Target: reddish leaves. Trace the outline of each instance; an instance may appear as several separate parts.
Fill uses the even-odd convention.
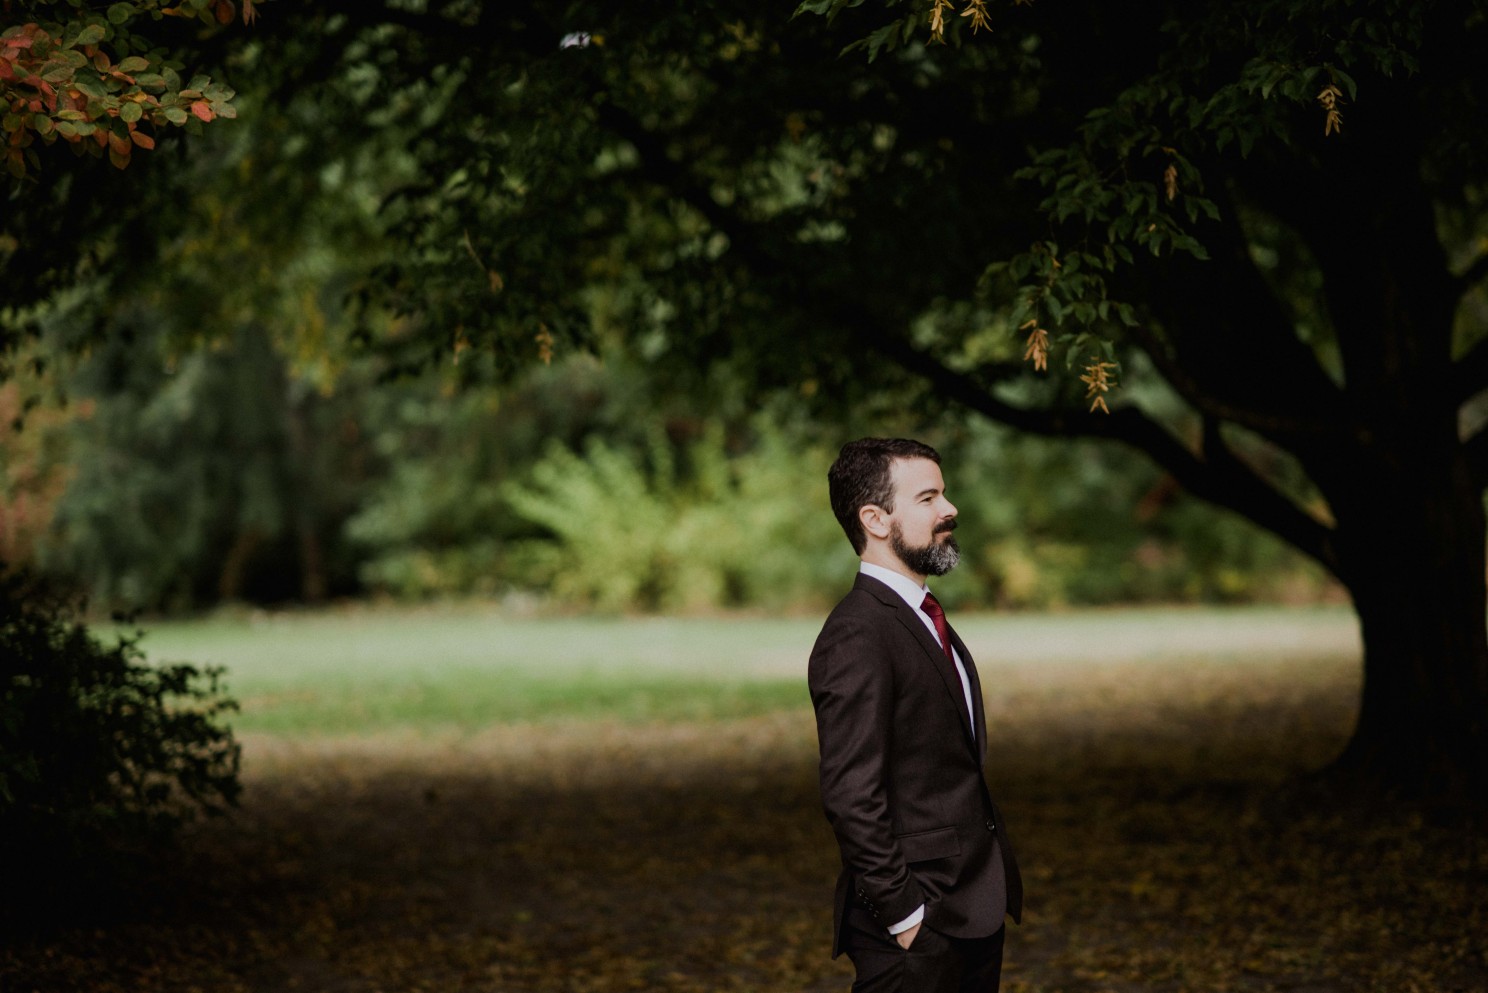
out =
[[[0,139],[5,145],[5,168],[18,179],[41,164],[32,145],[62,140],[95,155],[107,154],[114,166],[126,168],[134,148],[150,150],[156,146],[155,131],[170,126],[198,127],[218,119],[236,117],[232,90],[201,75],[186,82],[167,64],[171,54],[157,49],[144,54],[130,54],[115,64],[109,52],[140,52],[142,40],[130,30],[130,23],[152,14],[201,18],[213,27],[233,21],[238,8],[232,0],[192,0],[169,8],[164,0],[137,0],[108,7],[106,18],[79,8],[71,11],[74,20],[59,26],[30,23],[8,27],[0,35]],[[258,16],[251,0],[243,0],[243,19],[246,24]]]

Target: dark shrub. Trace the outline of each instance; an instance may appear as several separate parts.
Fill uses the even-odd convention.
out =
[[[114,879],[140,855],[168,840],[180,825],[201,812],[218,812],[236,803],[240,748],[221,719],[237,706],[219,686],[220,671],[184,665],[147,666],[136,635],[107,648],[77,620],[76,604],[51,592],[29,576],[0,570],[0,877],[7,880],[6,910],[11,913],[42,890],[73,889],[76,883]]]

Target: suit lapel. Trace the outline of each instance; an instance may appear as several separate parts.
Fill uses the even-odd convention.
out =
[[[971,722],[976,719],[980,725],[980,690],[969,653],[956,635],[951,631],[951,641],[966,668],[972,688],[973,706],[978,710],[976,718],[967,713],[964,689],[954,663],[946,655],[938,640],[925,625],[916,611],[907,604],[897,592],[872,577],[859,573],[855,586],[870,592],[886,606],[893,610],[896,618],[917,640],[932,666],[942,679],[967,740],[977,754],[980,763],[982,735],[973,734]]]
[[[979,763],[984,764],[986,751],[986,725],[984,707],[984,699],[978,671],[965,645],[953,629],[948,626],[952,643],[966,669],[971,688],[972,703],[974,712],[972,718]]]

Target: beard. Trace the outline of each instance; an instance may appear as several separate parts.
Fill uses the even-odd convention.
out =
[[[952,533],[957,523],[952,519],[937,526],[934,530],[930,543],[924,546],[910,546],[904,540],[902,530],[897,522],[892,525],[890,535],[891,549],[913,573],[929,576],[940,576],[946,574],[959,563],[959,547]],[[936,536],[944,532],[948,537],[942,542]]]

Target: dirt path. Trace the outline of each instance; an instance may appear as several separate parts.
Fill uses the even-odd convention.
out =
[[[845,991],[851,967],[826,957],[835,851],[815,798],[813,729],[807,710],[712,725],[551,724],[498,728],[472,736],[417,735],[310,741],[249,737],[242,814],[192,832],[187,860],[93,926],[15,941],[0,960],[0,990],[325,991]],[[1340,810],[1285,782],[1298,771],[1323,762],[1346,734],[1354,685],[1348,663],[1330,658],[1240,667],[1120,663],[1062,677],[1006,674],[990,704],[993,780],[1010,820],[1029,884],[1028,921],[1010,937],[1007,991],[1435,991],[1488,989],[1483,943],[1488,857],[1464,833],[1430,829],[1390,809]]]

